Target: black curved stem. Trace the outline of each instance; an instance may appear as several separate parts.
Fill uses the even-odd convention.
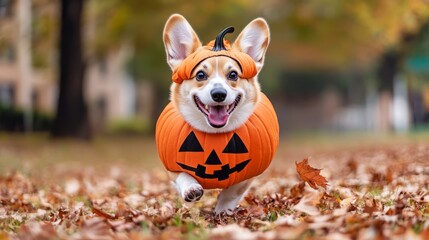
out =
[[[224,38],[227,33],[233,33],[234,31],[234,27],[230,26],[226,28],[218,34],[215,40],[214,47],[210,50],[215,51],[227,50],[226,49],[224,45]]]

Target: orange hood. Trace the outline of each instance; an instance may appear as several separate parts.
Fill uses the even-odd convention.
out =
[[[242,73],[239,76],[244,79],[249,79],[257,75],[257,69],[254,61],[249,55],[231,47],[228,41],[223,39],[226,33],[233,32],[235,28],[229,27],[224,30],[217,36],[216,40],[210,42],[200,50],[197,51],[191,54],[186,58],[183,61],[178,68],[173,71],[172,80],[176,83],[181,83],[185,80],[188,80],[192,78],[191,74],[195,67],[204,60],[212,57],[225,56],[230,58],[236,61],[239,65]]]

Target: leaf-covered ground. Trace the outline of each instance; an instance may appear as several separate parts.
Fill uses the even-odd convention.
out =
[[[138,162],[124,159],[127,153],[139,155],[142,159],[151,156],[149,161],[156,161],[151,143],[133,139],[131,143],[93,144],[89,147],[85,144],[61,144],[44,141],[27,140],[22,143],[2,138],[0,142],[0,239],[203,239],[414,239],[429,239],[429,140],[392,142],[352,147],[345,144],[327,148],[321,147],[306,148],[295,145],[291,148],[281,147],[271,168],[255,180],[248,194],[231,216],[214,216],[212,212],[218,191],[206,191],[201,201],[193,204],[185,203],[180,199],[157,163],[147,162],[140,167]],[[298,162],[310,155],[309,165],[323,169],[320,173],[328,179],[328,189],[312,189],[297,176],[294,161]],[[122,149],[113,150],[115,146]]]

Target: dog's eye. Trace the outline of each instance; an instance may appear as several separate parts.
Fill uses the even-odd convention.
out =
[[[207,80],[207,74],[203,71],[198,71],[196,74],[196,80],[198,81]]]
[[[228,75],[228,79],[234,81],[236,81],[238,78],[238,73],[235,71],[231,71]]]

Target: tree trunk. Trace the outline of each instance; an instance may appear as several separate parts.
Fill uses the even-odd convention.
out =
[[[85,66],[83,61],[82,26],[82,13],[84,0],[62,0],[61,11],[60,49],[60,64],[59,77],[60,83],[56,117],[54,121],[52,132],[52,136],[56,138],[67,137],[86,139],[90,139],[91,135],[90,126],[87,107],[84,98],[84,78]]]
[[[380,65],[378,71],[379,78],[380,80],[379,91],[381,92],[385,91],[391,93],[392,95],[393,91],[393,87],[394,79],[396,75],[399,71],[402,58],[401,54],[396,51],[390,51],[385,53],[382,57]]]

